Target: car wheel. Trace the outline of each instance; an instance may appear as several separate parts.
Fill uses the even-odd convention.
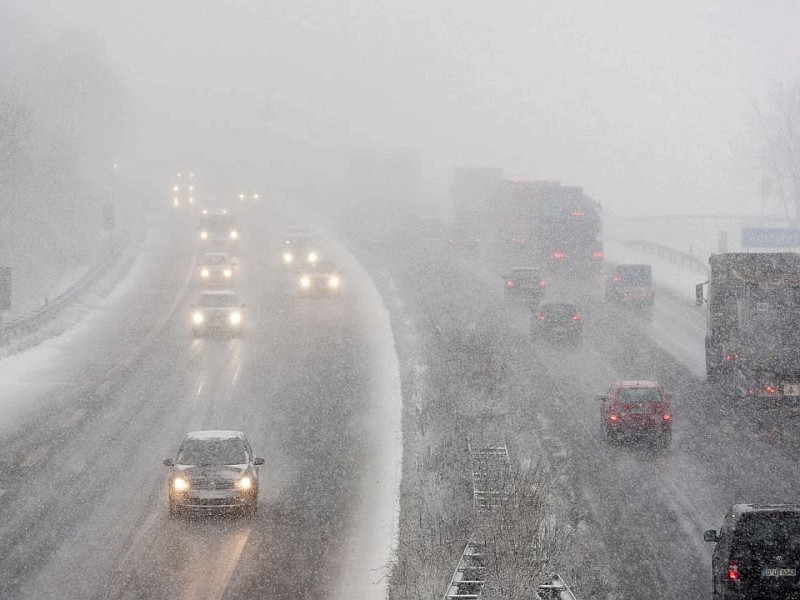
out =
[[[660,447],[664,448],[668,448],[671,444],[672,440],[672,435],[671,431],[667,430],[668,431],[662,431],[659,435],[658,443]]]

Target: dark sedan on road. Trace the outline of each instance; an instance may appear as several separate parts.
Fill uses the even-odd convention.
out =
[[[241,509],[252,515],[257,510],[259,486],[258,466],[264,464],[263,458],[255,458],[250,445],[243,432],[223,430],[208,430],[189,433],[182,442],[175,459],[164,459],[163,464],[171,468],[168,483],[169,514],[173,515],[186,510],[222,510]]]
[[[582,333],[582,320],[577,307],[573,303],[557,302],[542,302],[536,309],[532,311],[531,318],[530,334],[532,339],[546,339],[553,342],[565,342],[575,346],[580,344]]]
[[[547,281],[542,277],[537,269],[530,267],[516,267],[504,276],[505,286],[505,298],[511,301],[522,301],[530,303],[537,303],[543,296],[547,286]]]

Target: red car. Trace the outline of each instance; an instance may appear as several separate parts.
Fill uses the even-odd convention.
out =
[[[672,413],[667,393],[662,385],[655,381],[621,381],[613,384],[607,394],[599,397],[601,404],[601,422],[607,439],[614,440],[626,437],[648,437],[653,439],[663,447],[669,446],[671,442]]]

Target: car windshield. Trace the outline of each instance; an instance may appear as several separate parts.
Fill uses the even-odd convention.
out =
[[[639,286],[644,285],[649,285],[652,283],[651,274],[651,267],[648,265],[630,265],[632,266],[620,267],[618,270],[618,274],[622,282],[629,285]]]
[[[200,307],[209,308],[215,308],[234,307],[238,305],[236,296],[229,294],[205,294],[200,297],[200,299],[198,303]]]
[[[203,256],[201,260],[201,264],[208,265],[218,265],[227,264],[229,261],[228,256],[224,254],[208,254]]]
[[[774,512],[759,512],[744,514],[736,530],[735,541],[736,550],[740,553],[757,556],[777,552],[789,554],[795,558],[800,558],[800,513],[776,511]]]
[[[210,215],[205,217],[202,224],[202,228],[214,231],[224,231],[236,227],[236,221],[234,217],[230,215]]]
[[[242,464],[247,463],[247,456],[243,442],[239,439],[213,439],[207,440],[189,439],[184,441],[178,453],[177,464],[201,466]]]
[[[625,403],[650,402],[657,402],[662,401],[658,390],[654,388],[627,388],[619,390],[618,397],[618,401]]]
[[[320,262],[313,266],[313,271],[317,273],[326,274],[332,273],[336,270],[335,263],[328,261]]]
[[[518,279],[536,279],[537,275],[536,271],[532,269],[516,269],[512,271],[512,277]]]
[[[544,306],[541,310],[548,318],[557,319],[571,319],[573,315],[577,312],[574,306],[566,304],[553,304]]]

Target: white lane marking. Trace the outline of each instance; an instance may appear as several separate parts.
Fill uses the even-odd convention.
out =
[[[34,450],[25,457],[20,464],[23,467],[27,468],[31,467],[35,465],[39,462],[46,456],[49,451],[50,446],[46,444],[39,447]]]

